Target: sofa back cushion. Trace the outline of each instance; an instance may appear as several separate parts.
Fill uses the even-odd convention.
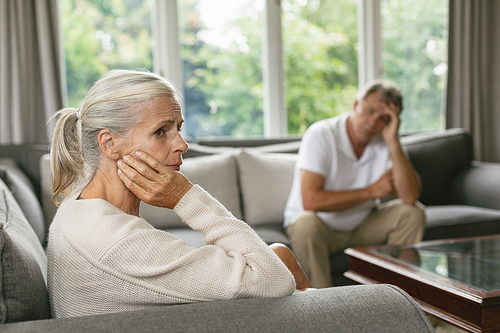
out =
[[[242,218],[242,213],[239,194],[236,161],[234,154],[230,152],[209,156],[194,157],[185,159],[181,168],[181,172],[193,183],[201,186],[214,197],[219,200],[222,204],[238,218]],[[181,227],[185,227],[185,225],[177,215],[171,210],[152,206],[141,201],[140,215],[147,221],[155,227],[161,229]]]
[[[441,205],[450,203],[450,194],[453,178],[464,168],[470,165],[473,157],[471,139],[467,131],[462,129],[450,129],[444,132],[439,132],[421,133],[402,138],[401,140],[407,151],[413,165],[421,177],[423,186],[420,201],[427,205]]]
[[[282,224],[284,211],[291,187],[293,178],[295,164],[297,159],[297,154],[273,153],[268,153],[255,151],[251,149],[247,149],[237,155],[238,165],[240,176],[240,181],[241,191],[245,220],[249,225],[254,226],[268,224]]]
[[[14,160],[7,158],[0,158],[0,177],[8,187],[9,189],[20,206],[26,218],[35,232],[41,244],[45,244],[46,229],[44,215],[39,201],[35,194],[33,185]]]
[[[21,209],[6,184],[0,178],[0,322],[4,323],[51,318],[46,285],[47,260],[43,249],[37,236],[26,219]]]

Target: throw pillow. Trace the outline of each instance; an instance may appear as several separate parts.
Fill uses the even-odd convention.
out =
[[[50,311],[46,284],[47,260],[43,249],[35,233],[27,221],[19,206],[8,188],[2,180],[0,180],[0,280],[0,323],[6,323],[50,318]]]
[[[254,151],[248,149],[242,151],[237,157],[245,219],[248,224],[253,226],[272,223],[273,224],[282,224],[284,211],[291,187],[293,178],[295,164],[297,159],[297,154],[275,153],[263,153]]]
[[[21,208],[23,213],[38,237],[41,244],[45,243],[46,230],[44,216],[41,206],[34,192],[33,186],[29,180],[19,168],[14,164],[10,165],[4,164],[0,160],[0,177],[5,183]]]
[[[236,160],[234,156],[230,153],[223,153],[210,156],[193,157],[185,159],[181,167],[181,172],[194,184],[198,184],[218,200],[230,211],[238,218],[242,217],[238,187]],[[185,227],[185,225],[177,215],[171,210],[152,206],[141,201],[140,216],[157,228],[164,229],[168,228]]]

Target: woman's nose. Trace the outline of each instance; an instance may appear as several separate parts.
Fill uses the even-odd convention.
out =
[[[188,145],[179,132],[178,132],[174,142],[173,147],[174,152],[178,152],[183,153],[187,151],[188,147]]]

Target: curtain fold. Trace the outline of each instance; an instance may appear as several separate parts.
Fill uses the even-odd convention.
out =
[[[499,53],[493,46],[492,42],[495,37],[495,31],[499,23],[495,21],[493,13],[498,9],[500,1],[484,0],[450,0],[449,13],[448,75],[446,109],[446,128],[459,127],[467,129],[471,132],[473,143],[475,159],[482,161],[500,161],[500,154],[495,154],[495,150],[500,151],[500,141],[495,140],[493,129],[500,124],[495,119],[493,104],[500,94],[491,90],[493,82],[498,79],[493,74],[493,59]]]
[[[63,107],[63,79],[61,73],[61,50],[59,45],[58,6],[57,0],[1,0],[0,6],[0,144],[45,143],[49,141],[46,123],[53,113]]]

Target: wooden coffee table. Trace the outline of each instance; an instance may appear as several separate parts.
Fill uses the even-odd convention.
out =
[[[431,241],[405,246],[383,246],[345,249],[345,253],[350,256],[350,270],[344,275],[359,284],[386,283],[396,285],[403,289],[419,303],[423,311],[467,331],[474,332],[500,332],[500,235],[451,240]]]

